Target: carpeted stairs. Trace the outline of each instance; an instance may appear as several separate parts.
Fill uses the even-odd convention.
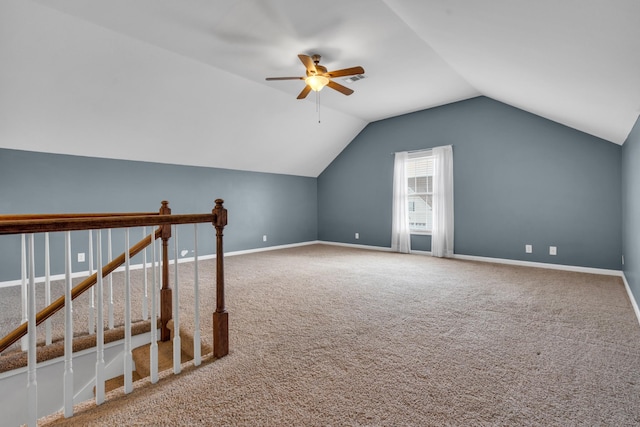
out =
[[[146,378],[150,377],[150,359],[151,343],[137,348],[132,351],[132,356],[135,369],[133,373],[133,381],[137,381]],[[173,321],[169,321],[168,325],[171,330],[171,340],[166,342],[158,341],[158,371],[161,372],[173,368],[173,340],[174,336]],[[194,339],[191,333],[181,328],[180,338],[181,340],[181,363],[190,362],[194,357]],[[118,388],[124,386],[124,375],[108,380],[104,388],[107,392]],[[205,344],[201,344],[201,355],[207,354],[212,352],[211,347]]]

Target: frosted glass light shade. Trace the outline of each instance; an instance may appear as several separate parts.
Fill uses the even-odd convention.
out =
[[[321,90],[324,86],[328,84],[329,80],[327,77],[319,75],[313,75],[315,76],[310,76],[305,79],[306,84],[310,86],[312,90],[317,92]]]

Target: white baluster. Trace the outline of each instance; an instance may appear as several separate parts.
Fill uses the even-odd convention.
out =
[[[104,318],[103,295],[102,258],[102,247],[101,230],[97,230],[97,237],[96,241],[97,247],[97,281],[96,285],[97,299],[96,346],[97,344],[96,369],[96,381],[95,385],[96,389],[95,394],[96,405],[103,403],[105,399],[105,371],[104,348]]]
[[[148,317],[148,290],[147,267],[147,247],[143,251],[143,278],[144,294],[142,304],[142,319],[147,321]],[[146,227],[142,228],[143,237],[147,236],[146,235]]]
[[[130,393],[133,389],[132,382],[132,375],[133,367],[131,341],[131,287],[130,278],[129,231],[128,227],[125,231],[125,327],[124,358],[124,390],[126,394]]]
[[[26,323],[28,319],[28,314],[27,291],[27,259],[26,238],[25,234],[22,234],[21,243],[21,294],[22,316],[21,323]],[[28,337],[24,336],[21,340],[21,347],[22,351],[28,351]]]
[[[29,254],[28,258],[29,268],[28,310],[28,340],[29,344],[28,355],[28,374],[27,395],[28,417],[28,426],[37,426],[37,411],[38,413],[36,366],[36,312],[35,279],[35,267],[34,234],[29,234]]]
[[[201,348],[200,325],[199,296],[199,286],[198,263],[198,231],[197,222],[194,225],[194,293],[195,296],[194,301],[195,306],[194,315],[194,332],[193,336],[194,348],[194,365],[198,367],[201,363]]]
[[[151,383],[156,383],[158,380],[158,366],[157,321],[157,287],[158,283],[157,276],[161,275],[156,274],[157,264],[157,258],[155,232],[152,235],[152,255],[153,259],[152,274],[151,305],[151,317],[150,321],[151,325],[150,368]]]
[[[92,286],[90,289],[90,302],[88,316],[89,334],[93,336],[95,329],[95,288]],[[89,261],[89,275],[94,274],[93,261],[93,234],[91,230],[89,232],[89,247],[88,251]]]
[[[73,399],[74,395],[73,380],[72,355],[73,332],[72,301],[71,303],[72,286],[71,239],[71,235],[68,230],[65,234],[65,326],[64,349],[65,368],[64,369],[64,414],[65,418],[73,416]]]
[[[114,311],[113,288],[113,283],[112,272],[108,276],[108,285],[109,289],[108,300],[108,325],[109,329],[114,329]],[[112,260],[112,244],[111,229],[108,229],[108,234],[107,236],[108,240],[107,244],[108,258],[107,257],[109,264]]]
[[[174,326],[173,349],[173,362],[174,374],[179,374],[181,371],[181,340],[180,336],[179,307],[179,294],[178,271],[178,228],[176,223],[174,226],[174,281],[172,314]]]
[[[51,294],[50,271],[50,245],[49,234],[47,231],[45,234],[45,306],[49,306],[51,303]],[[48,318],[45,323],[46,345],[51,345],[52,341],[52,327],[51,320],[52,319]]]

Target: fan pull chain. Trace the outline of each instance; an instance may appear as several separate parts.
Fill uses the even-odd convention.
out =
[[[318,123],[321,123],[320,116],[320,91],[316,91],[316,110],[318,114]]]

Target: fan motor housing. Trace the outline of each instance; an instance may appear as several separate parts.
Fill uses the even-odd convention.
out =
[[[306,76],[317,75],[322,75],[327,74],[327,68],[321,65],[316,64],[315,66],[316,70],[315,73],[311,71],[311,73],[308,69],[306,73],[308,75]]]

